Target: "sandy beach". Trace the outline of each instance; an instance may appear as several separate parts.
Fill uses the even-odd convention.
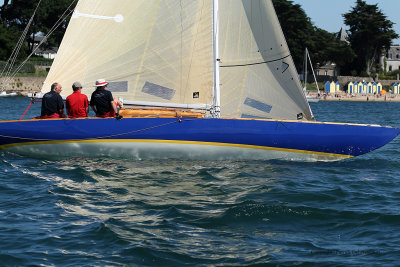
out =
[[[323,101],[358,101],[383,102],[400,102],[400,95],[388,93],[384,94],[386,95],[360,94],[347,94],[343,92],[342,93],[334,94],[327,94],[321,93],[320,100]],[[313,91],[309,91],[311,92],[307,92],[307,96],[316,97],[317,97],[317,93]]]

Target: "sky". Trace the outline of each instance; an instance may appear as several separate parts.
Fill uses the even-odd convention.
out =
[[[347,29],[341,14],[348,13],[355,5],[356,0],[291,0],[296,4],[300,4],[308,17],[310,17],[314,25],[329,32],[339,32],[340,28],[343,27]],[[378,4],[378,8],[394,23],[393,27],[396,33],[400,35],[400,18],[399,14],[400,10],[400,0],[364,0],[369,4]],[[392,41],[395,44],[400,44],[400,38]],[[0,5],[2,5],[4,1],[0,0]]]
[[[339,32],[340,28],[343,27],[347,30],[348,29],[341,14],[348,13],[355,6],[356,0],[292,0],[295,4],[299,4],[306,13],[308,17],[310,17],[314,25],[329,32]],[[400,18],[399,14],[400,10],[400,0],[365,0],[367,4],[378,4],[378,7],[386,17],[394,23],[393,28],[396,33],[400,35]],[[393,41],[393,44],[400,44],[400,38]]]

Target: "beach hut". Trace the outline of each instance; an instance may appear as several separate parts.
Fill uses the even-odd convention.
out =
[[[373,94],[373,89],[372,84],[370,81],[367,85],[367,93],[369,94]]]
[[[378,93],[377,90],[377,85],[374,81],[372,84],[372,90],[373,94],[377,94]]]
[[[331,91],[331,93],[336,94],[337,93],[336,88],[335,82],[332,81],[330,85]]]
[[[357,93],[355,94],[359,93],[359,84],[360,83],[356,82],[354,84],[354,93]]]
[[[382,84],[379,82],[378,81],[377,88],[377,93],[380,94],[382,90]]]
[[[350,81],[347,85],[347,93],[350,94],[356,93],[354,91],[354,84],[351,82]]]
[[[362,85],[362,91],[361,92],[365,94],[366,92],[367,94],[367,90],[368,86],[367,82],[364,82]]]
[[[393,86],[393,94],[399,94],[399,85],[396,83],[394,83]]]
[[[335,84],[335,92],[338,93],[341,91],[341,84],[337,81]]]
[[[331,93],[330,82],[327,81],[325,84],[325,92],[327,93]]]

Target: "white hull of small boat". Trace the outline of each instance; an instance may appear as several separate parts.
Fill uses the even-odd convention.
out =
[[[320,101],[320,98],[316,97],[309,97],[307,96],[306,98],[308,102],[315,103]]]
[[[6,97],[17,96],[17,93],[7,93],[4,91],[0,93],[0,97]]]

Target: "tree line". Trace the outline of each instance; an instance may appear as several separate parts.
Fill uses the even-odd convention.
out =
[[[34,48],[33,40],[35,36],[39,34],[45,36],[51,31],[54,25],[56,25],[62,15],[68,8],[73,9],[76,4],[76,0],[4,0],[3,4],[0,8],[0,60],[7,60],[12,53],[29,22],[30,26],[18,56],[19,59],[24,59],[31,53]],[[51,34],[44,44],[44,48],[49,47],[59,46],[66,29],[70,15],[67,18],[62,20],[59,27]],[[36,12],[31,23],[30,22],[32,15]]]
[[[392,45],[392,40],[399,37],[393,29],[393,23],[383,13],[376,4],[371,6],[362,0],[355,0],[354,7],[347,13],[343,14],[344,21],[348,28],[348,39],[349,43],[339,40],[337,33],[330,33],[315,26],[299,4],[294,4],[292,0],[272,0],[284,33],[298,72],[302,72],[305,48],[307,48],[312,56],[313,64],[324,64],[328,62],[335,62],[342,75],[373,76],[383,68],[379,64],[379,57]],[[39,33],[45,35],[49,32],[67,9],[75,8],[76,0],[41,0],[37,11],[38,0],[5,0],[0,9],[0,60],[7,60],[11,54],[21,35],[28,24],[35,9],[36,13],[18,58],[23,59],[33,51],[33,37]],[[49,47],[56,46],[60,44],[69,20],[68,16],[48,39],[45,45]]]
[[[348,27],[348,43],[340,40],[338,33],[330,33],[313,25],[310,18],[306,14],[299,4],[295,4],[289,0],[272,0],[290,50],[298,71],[302,71],[303,57],[306,46],[312,56],[313,64],[319,63],[324,64],[328,62],[335,62],[340,71],[341,75],[364,76],[368,76],[375,77],[377,73],[381,71],[383,66],[379,65],[379,59],[381,54],[386,54],[386,50],[390,48],[393,39],[400,37],[393,29],[393,23],[383,13],[376,4],[369,5],[364,0],[355,0],[354,6],[347,13],[343,14],[344,22]]]

